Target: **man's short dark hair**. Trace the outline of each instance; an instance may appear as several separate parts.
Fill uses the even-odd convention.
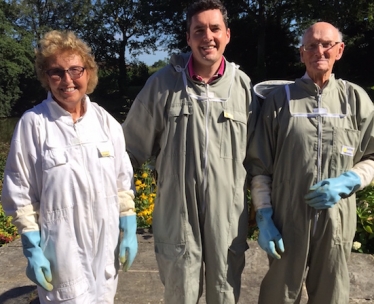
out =
[[[192,17],[197,14],[204,11],[209,10],[219,9],[221,11],[226,28],[228,28],[228,23],[227,10],[220,0],[199,0],[195,2],[188,8],[187,14],[186,27],[187,32],[191,31],[190,30],[191,22]]]

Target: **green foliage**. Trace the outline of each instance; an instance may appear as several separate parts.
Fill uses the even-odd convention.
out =
[[[111,94],[115,93],[119,91],[118,82],[118,72],[116,69],[108,67],[102,66],[103,67],[100,66],[98,75],[99,77],[99,81],[97,86],[95,89],[94,94],[96,95],[107,96]]]
[[[5,8],[0,7],[0,117],[6,117],[11,115],[12,107],[20,97],[22,93],[21,89],[21,80],[32,76],[34,70],[31,59],[33,55],[30,36],[26,31],[15,28],[4,12]]]
[[[252,199],[250,191],[248,189],[247,194],[247,200],[249,217],[248,228],[248,239],[253,240],[257,240],[258,238],[259,230],[256,223],[254,205],[253,207],[252,200]]]
[[[371,185],[362,190],[358,192],[356,196],[357,200],[357,227],[356,234],[354,240],[354,250],[359,252],[366,253],[374,253],[374,185]]]
[[[156,195],[156,180],[155,171],[151,169],[150,164],[146,163],[139,169],[135,171],[134,175],[134,179],[136,190],[135,203],[137,218],[138,227],[142,228],[146,228],[152,226],[152,216],[154,207],[154,203]]]
[[[1,187],[4,176],[4,172],[7,156],[10,148],[10,144],[8,143],[4,143],[0,142],[0,187]]]
[[[146,82],[149,77],[149,71],[148,67],[145,63],[141,62],[134,62],[129,65],[127,70],[127,74],[129,81],[128,85],[131,86],[141,86]]]
[[[3,209],[1,203],[0,206],[0,246],[1,246],[8,243],[13,241],[17,236],[18,235],[17,230],[17,228],[11,223],[12,217],[10,217],[6,216]],[[1,190],[1,185],[0,187],[0,192]]]
[[[166,57],[164,60],[160,60],[156,61],[153,65],[149,67],[149,74],[151,75],[153,74],[167,65],[168,65],[169,61],[168,57],[167,59]]]
[[[126,57],[127,51],[134,57],[143,52],[156,51],[157,33],[162,31],[161,27],[156,25],[160,22],[152,14],[152,1],[143,1],[117,0],[111,1],[101,0],[97,0],[94,5],[85,25],[81,28],[82,36],[92,47],[98,62],[108,63],[112,66],[118,69],[118,86],[122,95],[125,91],[127,82],[127,62]]]
[[[67,30],[79,31],[85,24],[90,12],[92,5],[90,0],[77,0],[73,1],[67,0],[56,0],[52,1],[42,0],[15,0],[17,1],[12,1],[13,9],[17,11],[17,23],[32,34],[35,40],[39,40],[45,32],[52,30]]]
[[[152,68],[159,69],[167,65],[169,61],[169,60],[170,59],[166,58],[163,60],[159,60],[154,63],[151,67]]]
[[[5,214],[0,201],[0,246],[1,246],[14,240],[17,236],[17,230],[15,226],[11,223],[12,218],[5,215]],[[0,143],[0,192],[1,194],[3,176],[6,160],[9,149],[9,144]]]

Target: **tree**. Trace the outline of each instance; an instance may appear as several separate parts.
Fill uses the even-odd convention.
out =
[[[14,26],[14,19],[17,12],[16,8],[5,2],[0,2],[0,117],[6,117],[11,115],[13,106],[20,97],[22,93],[21,88],[21,82],[32,77],[34,70],[33,64],[32,62],[33,54],[31,46],[32,37],[30,34],[23,30]]]
[[[151,68],[158,69],[159,69],[167,65],[168,63],[168,59],[166,58],[163,60],[159,60],[155,62],[154,63],[151,67]]]
[[[94,49],[97,60],[101,63],[103,68],[113,69],[118,67],[119,71],[118,76],[118,85],[121,95],[125,94],[126,84],[128,80],[127,73],[127,67],[125,55],[127,48],[134,55],[141,52],[149,53],[156,50],[156,44],[159,30],[158,23],[158,19],[153,16],[153,1],[137,0],[98,0],[95,5],[85,26],[83,36],[90,42]]]
[[[73,1],[67,0],[12,0],[11,2],[19,11],[19,17],[16,22],[17,25],[32,32],[34,37],[34,43],[41,39],[45,32],[52,30],[70,30],[79,32],[79,31],[85,23],[92,6],[90,0],[77,0]]]

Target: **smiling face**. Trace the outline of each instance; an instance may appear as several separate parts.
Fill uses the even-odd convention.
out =
[[[190,29],[187,33],[187,43],[191,48],[193,55],[195,68],[196,72],[201,73],[201,70],[208,69],[216,71],[220,65],[222,57],[226,47],[230,40],[230,30],[225,25],[221,11],[218,9],[209,10],[203,11],[192,16]]]
[[[303,40],[303,44],[300,48],[300,53],[301,61],[305,64],[308,75],[321,87],[330,78],[335,61],[340,59],[342,56],[344,48],[344,44],[341,40],[338,30],[330,24],[325,22],[319,22],[309,28],[304,35]],[[304,46],[309,46],[311,45],[318,46],[310,50],[305,50]],[[321,44],[327,44],[331,42],[331,47],[323,48]]]
[[[86,94],[89,77],[87,70],[84,70],[81,77],[72,80],[70,76],[66,71],[62,78],[56,81],[47,75],[48,82],[53,98],[62,108],[71,113],[80,113],[81,109],[81,102],[85,95]],[[82,57],[73,53],[64,52],[52,57],[48,62],[48,68],[47,70],[55,68],[66,70],[74,66],[84,67]]]

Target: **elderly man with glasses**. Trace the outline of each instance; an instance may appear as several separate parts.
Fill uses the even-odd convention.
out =
[[[356,228],[356,215],[355,192],[370,184],[374,176],[374,106],[366,92],[357,85],[341,79],[336,79],[332,72],[335,61],[342,57],[344,46],[342,35],[337,28],[327,22],[319,22],[314,24],[305,31],[300,49],[301,61],[306,65],[306,73],[293,83],[284,85],[273,91],[267,96],[259,117],[254,136],[249,148],[250,174],[253,178],[251,185],[252,196],[256,211],[256,218],[260,230],[259,244],[269,255],[269,270],[262,281],[259,299],[259,304],[280,303],[299,303],[304,278],[310,304],[331,303],[349,303],[349,277],[347,265]]]

